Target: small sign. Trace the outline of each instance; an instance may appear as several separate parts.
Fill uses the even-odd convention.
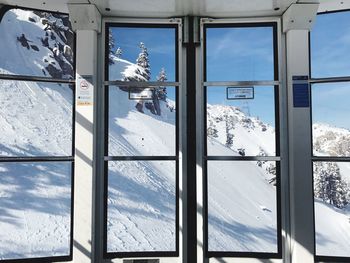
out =
[[[89,106],[93,105],[93,79],[91,75],[87,75],[89,76],[78,76],[77,83],[77,96],[76,94],[77,100],[77,105],[80,106]]]
[[[302,107],[306,108],[310,107],[309,85],[309,83],[308,76],[294,76],[292,77],[293,83],[293,106],[297,108],[301,108]]]
[[[254,99],[254,87],[227,87],[227,99],[230,100],[249,99]]]
[[[152,89],[148,88],[130,88],[129,91],[129,99],[132,100],[152,100],[152,97],[153,93]]]

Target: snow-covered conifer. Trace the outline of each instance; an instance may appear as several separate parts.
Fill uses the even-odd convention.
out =
[[[339,168],[337,164],[333,162],[327,162],[325,163],[319,163],[315,164],[314,171],[314,191],[315,197],[319,198],[328,203],[338,208],[344,208],[350,202],[349,197],[349,186],[341,177]]]
[[[114,55],[115,44],[115,40],[112,33],[111,29],[109,29],[109,39],[108,43],[109,47],[109,63],[110,65],[114,64],[114,62],[112,58],[113,53]]]
[[[138,57],[136,61],[138,63],[136,64],[140,66],[144,69],[144,73],[142,74],[148,82],[148,79],[149,81],[151,77],[151,73],[149,59],[149,55],[146,47],[144,43],[142,42],[140,42],[139,46],[141,50]]]
[[[122,55],[122,50],[119,46],[115,52],[115,56],[118,58],[120,58]]]
[[[161,100],[166,101],[167,95],[166,87],[165,86],[161,86],[156,89],[156,94],[159,100]],[[157,81],[159,82],[163,82],[167,81],[167,77],[166,72],[164,68],[162,68],[157,77]]]
[[[231,148],[233,144],[233,137],[234,137],[232,133],[230,132],[231,128],[232,124],[231,126],[230,120],[226,114],[225,118],[226,128],[226,144],[225,142],[226,147],[227,147]]]

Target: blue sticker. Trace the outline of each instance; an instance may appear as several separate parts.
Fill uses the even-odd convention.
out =
[[[293,76],[293,103],[294,107],[310,107],[310,103],[309,90],[308,76]]]

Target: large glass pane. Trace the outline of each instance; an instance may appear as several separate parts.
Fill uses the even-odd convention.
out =
[[[268,252],[273,253],[277,252],[277,240],[278,232],[277,228],[276,179],[276,162],[254,161],[208,161],[208,233],[209,251],[234,252]]]
[[[141,89],[129,88],[109,87],[109,156],[130,156],[134,155],[139,156],[143,155],[148,156],[175,155],[176,131],[176,104],[175,87],[139,88]],[[142,92],[148,98],[138,99]]]
[[[311,49],[311,76],[314,78],[320,78],[344,76],[350,76],[350,47],[349,43],[350,39],[349,37],[350,25],[349,21],[350,17],[350,12],[338,12],[336,13],[331,13],[319,15],[317,16],[315,24],[312,29],[310,35]]]
[[[71,208],[71,162],[51,162],[49,163],[0,163],[0,170],[0,259],[13,259],[43,257],[60,256],[66,256],[70,254]]]
[[[350,108],[349,100],[350,94],[350,84],[347,82],[339,82],[337,83],[315,84],[312,85],[312,104],[313,136],[313,154],[316,156],[350,156],[350,120],[349,116]]]
[[[139,252],[172,251],[176,251],[176,166],[175,161],[120,161],[118,162],[109,162],[108,167],[108,202],[107,235],[107,252]]]
[[[206,81],[242,81],[265,80],[274,80],[274,64],[273,29],[270,25],[265,27],[237,27],[207,28],[206,31]]]
[[[108,44],[109,50],[105,50],[109,55],[109,65],[108,70],[109,76],[109,80],[138,81],[176,81],[176,29],[175,27],[163,27],[159,26],[149,27],[137,27],[111,26],[109,29],[109,39]]]
[[[316,255],[323,256],[350,257],[349,245],[350,241],[350,163],[346,162],[313,162],[314,181],[315,213],[316,245]]]
[[[57,14],[48,12],[23,10],[19,9],[12,9],[6,12],[0,23],[0,74],[14,74],[56,78],[63,79],[74,79],[74,34],[71,28],[71,24],[67,15]]]
[[[0,80],[0,156],[68,156],[72,155],[72,126],[73,92],[73,87],[66,84],[44,83],[17,81]]]
[[[274,87],[260,87],[249,87],[250,91],[251,99],[229,99],[234,97],[233,92],[244,90],[248,88],[207,87],[207,155],[230,156],[273,156],[276,154],[275,113],[275,102]]]

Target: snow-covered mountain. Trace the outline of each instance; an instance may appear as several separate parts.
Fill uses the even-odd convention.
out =
[[[267,155],[271,156],[275,155],[275,129],[257,118],[248,116],[238,108],[233,106],[219,105],[213,105],[207,104],[207,133],[209,138],[214,139],[222,144],[227,146],[238,153],[239,149],[243,149],[246,156]],[[213,143],[208,143],[208,155],[216,155],[221,153],[215,153],[212,147]]]
[[[333,156],[350,156],[350,130],[336,127],[326,124],[317,123],[313,125],[313,143],[314,155],[318,155],[320,156],[324,155]]]
[[[70,212],[70,164],[63,163],[13,164],[0,163],[0,259],[61,255],[69,254]],[[176,186],[176,161],[130,161],[110,161],[108,165],[108,213],[107,224],[108,252],[141,251],[164,251],[175,250]],[[215,251],[232,251],[277,252],[276,189],[274,182],[276,162],[238,161],[208,161],[209,249]],[[0,154],[6,156],[51,155],[71,155],[72,89],[66,85],[25,82],[0,81]],[[70,67],[69,31],[67,21],[50,15],[17,10],[7,12],[0,24],[0,72],[8,74],[21,74],[71,78],[73,74]],[[175,156],[175,132],[176,114],[175,101],[165,96],[146,101],[130,100],[127,88],[111,86],[109,90],[109,156]],[[207,105],[208,155],[222,155],[275,156],[275,128],[256,118],[248,116],[237,107],[218,105]],[[349,205],[340,209],[317,198],[315,205],[318,254],[342,255],[347,252],[350,241]],[[320,124],[314,126],[315,145],[319,154],[345,154],[348,148],[340,149],[333,144],[341,146],[349,142],[349,131]],[[128,80],[147,81],[147,71],[140,65],[112,55],[109,70],[110,80]],[[338,163],[340,178],[350,182],[350,167],[348,163]],[[317,171],[338,171],[334,165],[319,167]],[[22,22],[15,23],[15,18]]]

